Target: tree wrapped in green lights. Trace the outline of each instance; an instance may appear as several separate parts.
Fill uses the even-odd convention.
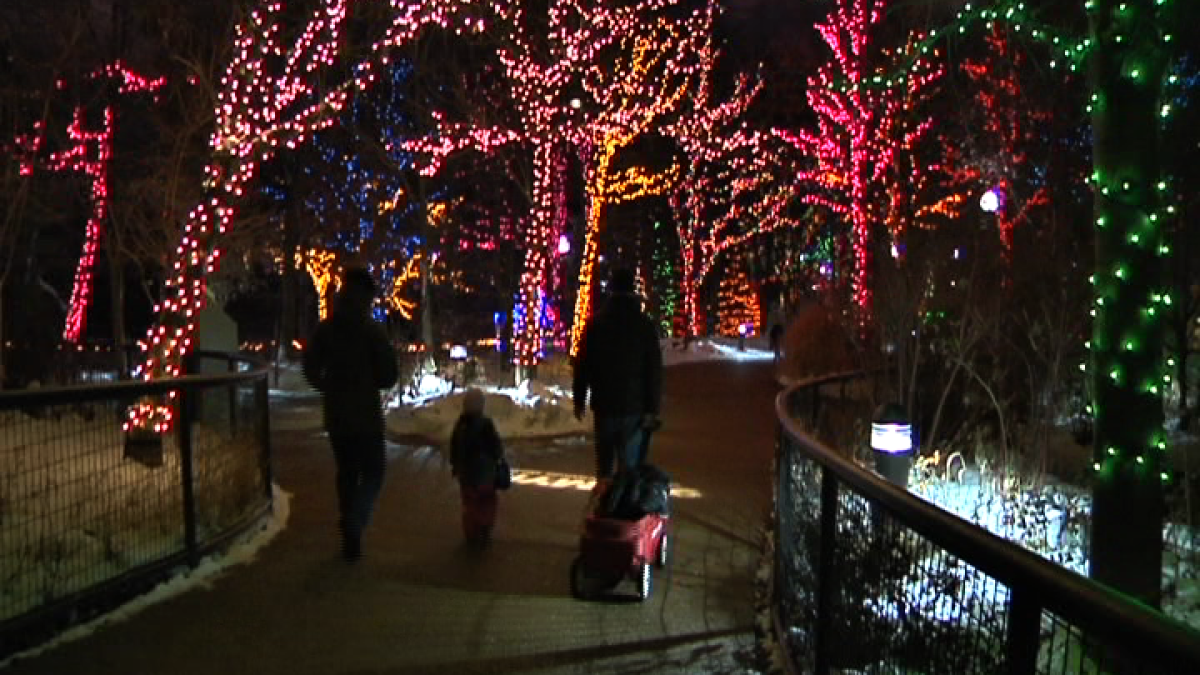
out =
[[[1158,125],[1170,110],[1159,102],[1171,38],[1166,15],[1173,0],[1087,0],[1093,48],[1091,67],[1096,252],[1091,360],[1093,392],[1095,478],[1093,500],[1090,576],[1151,604],[1158,604],[1161,593],[1163,482],[1168,479],[1162,393],[1171,380],[1163,359],[1164,314],[1173,301],[1166,287],[1164,258],[1171,252],[1160,224],[1174,207],[1162,200],[1170,185],[1160,177]]]

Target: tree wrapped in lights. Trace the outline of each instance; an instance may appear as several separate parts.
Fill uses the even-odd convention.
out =
[[[67,343],[79,343],[86,327],[86,317],[92,295],[95,258],[103,238],[108,214],[109,187],[108,180],[109,165],[112,155],[116,111],[112,104],[104,106],[102,123],[98,129],[87,129],[87,110],[81,105],[74,109],[72,122],[67,126],[67,135],[74,145],[62,151],[51,153],[43,163],[37,159],[45,139],[42,122],[37,123],[32,133],[16,137],[16,144],[22,154],[20,173],[28,177],[39,164],[51,171],[84,173],[91,182],[90,196],[91,210],[85,231],[85,240],[76,271],[62,338]],[[94,71],[88,78],[117,82],[117,94],[155,93],[166,83],[164,78],[147,78],[128,68],[120,60]]]
[[[514,119],[508,124],[455,123],[438,116],[439,127],[429,138],[406,143],[405,148],[424,158],[423,175],[434,176],[447,156],[469,148],[487,154],[510,144],[523,144],[531,154],[530,211],[523,224],[524,263],[513,322],[518,326],[512,360],[521,367],[537,364],[543,351],[544,328],[542,321],[525,319],[546,315],[546,292],[550,277],[555,248],[566,227],[566,214],[562,198],[564,158],[572,146],[579,148],[591,142],[598,125],[613,125],[614,112],[579,100],[580,87],[587,88],[587,73],[594,73],[595,85],[615,83],[604,75],[604,59],[621,40],[637,31],[654,13],[678,4],[680,0],[655,0],[624,7],[611,2],[584,3],[579,0],[551,0],[544,22],[529,14],[526,3],[514,2],[494,6],[499,19],[510,31],[497,50],[511,94]],[[610,101],[611,95],[605,92],[592,95]]]
[[[674,139],[686,157],[686,164],[679,182],[671,197],[680,245],[682,268],[682,310],[686,318],[686,330],[694,335],[702,330],[697,313],[697,295],[718,255],[730,247],[794,222],[784,217],[784,210],[791,199],[786,180],[772,174],[781,166],[777,147],[772,147],[771,137],[747,129],[743,114],[763,88],[760,80],[743,75],[738,78],[733,91],[725,101],[714,101],[712,78],[720,52],[712,44],[711,11],[701,34],[703,41],[697,52],[697,83],[693,92],[684,103],[677,119],[664,126],[662,133]]]
[[[1171,252],[1161,224],[1172,211],[1169,182],[1160,177],[1158,124],[1171,110],[1160,99],[1174,23],[1167,18],[1179,0],[1087,0],[1093,47],[1091,70],[1095,212],[1096,267],[1093,279],[1095,298],[1090,364],[1093,386],[1095,480],[1093,498],[1090,576],[1156,606],[1161,595],[1163,496],[1162,482],[1168,478],[1162,393],[1172,380],[1162,356],[1164,314],[1174,301],[1166,287],[1164,258]]]
[[[992,30],[986,37],[989,53],[988,61],[965,60],[961,67],[977,89],[976,99],[982,107],[984,136],[995,149],[986,156],[999,158],[988,163],[987,172],[975,171],[988,182],[987,187],[995,197],[994,213],[999,236],[1007,254],[1011,254],[1014,241],[1014,228],[1027,220],[1037,209],[1050,204],[1050,193],[1045,185],[1034,188],[1032,195],[1019,195],[1017,179],[1022,173],[1031,171],[1027,147],[1037,140],[1035,130],[1049,121],[1049,115],[1042,110],[1031,110],[1022,93],[1018,73],[1025,56],[1011,47],[1009,34],[998,24],[993,24]]]
[[[743,335],[761,335],[761,309],[757,290],[747,273],[744,262],[739,258],[730,256],[725,275],[721,280],[718,294],[719,316],[718,332],[722,335],[736,337]]]
[[[711,28],[712,4],[680,20],[660,16],[653,22],[623,36],[619,44],[620,51],[610,68],[592,68],[582,82],[591,102],[576,135],[583,159],[587,207],[584,250],[582,256],[571,343],[571,354],[577,353],[585,324],[591,313],[595,263],[598,256],[598,237],[604,226],[606,210],[617,204],[668,192],[678,180],[680,168],[673,164],[665,169],[649,170],[642,166],[618,168],[618,154],[678,109],[684,96],[694,89],[696,58]]]
[[[190,211],[174,264],[165,283],[164,298],[155,309],[158,316],[142,344],[147,356],[137,372],[145,379],[180,376],[183,358],[191,350],[195,314],[205,305],[205,279],[219,266],[221,237],[233,222],[237,203],[257,175],[260,165],[282,148],[294,148],[333,123],[352,92],[371,85],[378,65],[388,63],[387,50],[409,42],[425,25],[454,25],[456,30],[481,31],[485,23],[467,0],[429,0],[416,4],[392,0],[391,20],[382,37],[370,45],[368,57],[346,70],[350,78],[316,87],[319,78],[335,61],[349,0],[323,0],[295,39],[286,45],[283,41],[282,3],[270,1],[250,13],[249,20],[236,31],[233,57],[225,72],[216,108],[216,127],[209,140],[214,156],[205,171],[203,200]],[[125,429],[164,432],[171,427],[172,407],[159,402],[144,402],[130,410]]]
[[[903,130],[900,125],[912,103],[920,99],[920,92],[941,77],[943,70],[924,55],[914,60],[906,73],[887,75],[872,50],[871,31],[883,17],[884,0],[837,0],[836,7],[817,28],[835,58],[821,67],[815,77],[809,77],[808,103],[818,117],[818,131],[777,132],[812,164],[796,176],[805,202],[821,206],[849,218],[852,279],[852,293],[861,323],[868,323],[871,315],[871,289],[869,283],[875,229],[886,221],[885,199],[881,199],[877,188],[892,166],[897,154],[919,142],[933,122],[928,117]]]

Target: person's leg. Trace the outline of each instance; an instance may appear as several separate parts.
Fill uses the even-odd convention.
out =
[[[460,492],[462,508],[462,513],[461,520],[464,538],[471,542],[475,537],[475,502],[474,487],[460,483]]]
[[[344,524],[352,521],[355,486],[357,482],[357,471],[351,439],[342,434],[330,433],[330,442],[333,452],[336,466],[335,483],[339,516],[339,522]]]
[[[386,465],[383,433],[367,435],[361,439],[359,472],[356,499],[356,522],[361,532],[370,521],[376,503],[382,487]]]
[[[614,423],[611,417],[596,414],[594,420],[596,455],[596,476],[598,480],[607,480],[613,476],[616,444],[613,431]]]
[[[479,516],[480,534],[485,542],[490,539],[490,536],[495,524],[498,508],[498,498],[497,491],[494,486],[488,485],[479,487]]]
[[[360,468],[359,456],[356,446],[356,439],[349,435],[330,433],[330,441],[333,448],[336,465],[336,485],[339,514],[339,529],[342,540],[342,555],[349,560],[357,559],[361,555],[360,542],[361,531],[356,512],[356,507]]]
[[[633,469],[640,465],[643,459],[642,454],[642,441],[645,433],[641,427],[642,421],[642,415],[621,417],[617,425],[620,439],[617,446],[619,450],[618,461],[618,469]]]

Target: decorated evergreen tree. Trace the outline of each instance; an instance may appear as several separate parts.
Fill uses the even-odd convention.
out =
[[[725,274],[720,283],[718,294],[718,310],[719,316],[718,333],[727,336],[739,336],[744,329],[746,336],[761,334],[761,310],[757,288],[750,278],[745,265],[740,257],[734,256],[729,258]]]

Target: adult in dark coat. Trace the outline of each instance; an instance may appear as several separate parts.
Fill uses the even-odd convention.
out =
[[[635,293],[633,273],[628,270],[616,270],[610,282],[611,298],[586,327],[575,363],[573,388],[575,415],[580,420],[589,400],[595,419],[595,436],[598,479],[607,479],[613,476],[615,466],[632,469],[645,460],[642,440],[647,429],[657,424],[660,407],[662,379],[662,355],[657,331],[653,322],[642,310],[640,298]]]
[[[395,352],[385,330],[370,317],[375,285],[367,269],[353,268],[347,271],[333,314],[318,325],[304,353],[303,370],[309,383],[322,394],[325,429],[328,433],[337,468],[336,480],[343,556],[352,562],[361,556],[361,535],[369,521],[383,481],[385,465],[384,418],[380,390],[393,386],[398,376]]]

